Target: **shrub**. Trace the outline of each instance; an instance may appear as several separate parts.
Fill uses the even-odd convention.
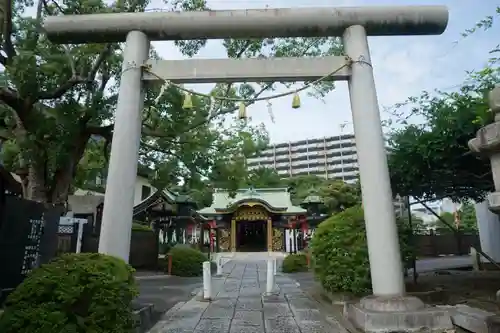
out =
[[[285,257],[285,258],[282,265],[282,271],[285,273],[304,272],[308,271],[308,267],[306,254],[302,253],[297,253],[299,254],[291,254]]]
[[[160,243],[159,246],[159,254],[166,254],[171,250],[172,246],[172,244],[168,243]]]
[[[142,224],[134,221],[132,225],[132,230],[135,231],[153,231],[151,227],[147,225]]]
[[[64,255],[45,265],[35,270],[8,296],[5,306],[5,311],[0,317],[0,333],[35,333],[78,332],[108,333],[131,332],[134,326],[131,303],[138,293],[137,287],[133,276],[134,269],[118,258],[94,253]]]
[[[204,253],[187,245],[176,245],[170,250],[169,254],[172,258],[172,275],[175,275],[185,277],[202,276],[202,263],[208,259]],[[166,264],[165,267],[169,267]]]
[[[332,292],[347,292],[357,294],[367,293],[371,287],[368,252],[363,211],[360,206],[355,206],[333,216],[320,224],[316,230],[311,243],[311,249],[313,257],[313,265],[315,274],[325,289]],[[411,257],[412,252],[407,243],[407,230],[399,220],[398,222],[403,261]]]

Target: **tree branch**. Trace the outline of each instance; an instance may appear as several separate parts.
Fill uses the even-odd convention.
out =
[[[23,101],[14,90],[11,89],[6,87],[2,87],[1,89],[0,87],[0,99],[4,104],[17,111],[17,110],[21,108],[23,104]]]
[[[181,129],[182,132],[189,132],[195,129],[208,123],[217,117],[231,113],[237,110],[238,106],[224,110],[220,111],[206,118],[191,125],[186,128]],[[177,137],[177,133],[166,133],[155,131],[151,129],[143,127],[142,131],[143,135],[155,137],[160,138],[169,138],[173,139]],[[253,96],[254,99],[259,97],[263,93],[272,86],[272,83],[269,83]],[[255,103],[253,100],[252,102],[248,103],[247,106],[251,105]]]
[[[231,113],[237,110],[238,106],[224,110],[219,110],[219,112],[215,112],[210,116],[183,129],[182,132],[188,132],[193,130],[208,123],[217,117]],[[173,140],[177,138],[177,133],[167,133],[156,131],[145,124],[142,128],[142,134],[146,136]],[[97,127],[89,127],[88,129],[91,134],[98,135],[108,140],[111,140],[113,127],[115,125],[107,125],[109,126]],[[268,83],[257,92],[253,97],[254,99],[259,97],[267,90],[272,87],[272,83]],[[247,40],[245,44],[237,54],[237,58],[241,57],[247,49],[251,46],[252,42],[251,40]],[[304,55],[318,41],[312,41],[303,52]],[[228,94],[231,88],[230,84],[226,89],[226,94]],[[246,106],[254,104],[253,101]],[[182,144],[181,142],[177,142],[178,144]]]
[[[100,53],[86,77],[76,75],[76,71],[74,63],[69,51],[65,47],[65,51],[69,59],[70,64],[72,72],[72,77],[68,79],[65,83],[60,86],[53,91],[47,92],[43,92],[39,93],[35,101],[51,99],[57,99],[61,97],[68,91],[75,87],[76,85],[84,83],[89,83],[94,81],[98,71],[100,67],[110,53],[111,51],[111,44],[107,44],[104,48]]]
[[[88,81],[87,79],[79,76],[72,76],[71,78],[54,90],[50,92],[42,92],[37,96],[36,100],[58,99],[59,98],[63,96],[66,92],[74,87],[78,84],[83,83],[87,83]]]
[[[88,80],[94,80],[98,71],[100,67],[103,63],[107,56],[109,56],[111,52],[111,44],[107,43],[101,51],[90,71],[88,75],[87,76]]]
[[[238,106],[221,111],[217,112],[203,120],[193,124],[190,126],[182,130],[182,132],[188,132],[193,130],[198,127],[208,123],[214,119],[220,116],[231,113],[237,110]],[[142,131],[143,135],[161,138],[176,138],[176,135],[154,131],[153,129],[143,127]],[[267,90],[272,87],[273,83],[268,83],[257,92],[252,98],[255,99],[262,95]],[[250,39],[246,43],[238,53],[237,58],[241,57],[251,44]],[[319,42],[316,40],[312,40],[308,46],[304,50],[301,54],[303,55],[307,53],[310,49]],[[231,85],[228,85],[228,87],[226,90],[226,94],[230,92]],[[252,101],[247,106],[251,105],[256,102]]]
[[[170,150],[163,149],[154,145],[146,143],[145,142],[141,140],[141,146],[148,149],[152,150],[175,157],[181,160],[182,159],[179,155],[175,153]]]
[[[6,5],[4,16],[5,14],[4,23],[4,50],[7,56],[7,62],[11,61],[16,54],[12,41],[12,35],[13,31],[12,22],[12,9],[13,5],[12,0],[5,0],[5,7]]]

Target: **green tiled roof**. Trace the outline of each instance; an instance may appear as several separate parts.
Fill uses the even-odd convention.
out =
[[[246,201],[259,201],[268,206],[273,210],[281,211],[284,214],[305,214],[307,211],[303,208],[292,205],[289,192],[287,188],[268,188],[256,189],[250,188],[248,189],[241,189],[237,190],[235,196],[231,198],[231,194],[228,190],[217,189],[214,191],[213,198],[213,202],[211,206],[202,209],[197,212],[203,215],[214,215],[219,213],[217,211],[229,209],[233,204],[242,203]]]

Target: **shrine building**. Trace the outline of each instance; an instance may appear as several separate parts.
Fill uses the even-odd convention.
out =
[[[307,210],[292,204],[288,188],[269,188],[251,189],[240,189],[232,193],[226,190],[216,189],[213,194],[213,202],[211,206],[198,210],[199,214],[209,220],[210,229],[216,229],[217,250],[222,251],[243,251],[247,252],[268,251],[284,251],[286,244],[285,234],[287,230],[294,230],[299,229],[303,235],[307,233],[308,227]]]

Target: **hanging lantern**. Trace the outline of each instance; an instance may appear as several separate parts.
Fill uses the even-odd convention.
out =
[[[292,108],[295,109],[300,108],[301,104],[299,95],[297,94],[299,93],[295,93],[293,97],[292,104]]]
[[[184,97],[183,105],[183,109],[188,110],[189,110],[193,108],[192,97],[191,99],[191,94],[187,92],[185,92]]]
[[[247,119],[246,106],[244,103],[245,102],[240,102],[238,116],[239,119],[242,120]]]

